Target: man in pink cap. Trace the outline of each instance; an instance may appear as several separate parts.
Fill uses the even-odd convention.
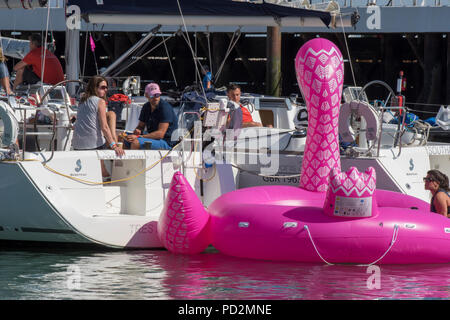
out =
[[[148,102],[144,104],[139,117],[139,123],[132,135],[127,135],[125,142],[125,146],[134,149],[144,149],[144,146],[150,146],[152,150],[169,149],[175,145],[176,141],[171,141],[171,137],[174,130],[178,129],[178,121],[172,106],[171,104],[161,98],[161,91],[159,85],[155,83],[149,83],[145,89],[145,96],[148,100]]]

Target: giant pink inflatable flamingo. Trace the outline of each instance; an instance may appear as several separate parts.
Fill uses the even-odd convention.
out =
[[[217,199],[205,210],[189,184],[181,173],[175,173],[158,226],[158,233],[164,246],[172,252],[189,254],[201,252],[210,244],[225,254],[240,257],[271,260],[311,262],[370,264],[450,263],[450,220],[440,215],[430,213],[428,203],[410,196],[376,189],[376,173],[372,167],[361,173],[353,167],[346,172],[341,172],[338,142],[338,118],[343,82],[343,60],[339,49],[328,40],[317,38],[304,44],[297,54],[295,65],[299,84],[309,112],[308,131],[299,187],[281,186],[264,186],[242,189],[225,194]]]

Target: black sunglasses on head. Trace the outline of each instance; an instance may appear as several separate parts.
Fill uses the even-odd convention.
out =
[[[428,177],[424,177],[423,180],[423,182],[430,182],[435,180],[433,179]]]

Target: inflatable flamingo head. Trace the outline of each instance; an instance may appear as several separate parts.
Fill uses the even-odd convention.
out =
[[[335,168],[340,168],[338,129],[338,118],[343,86],[344,74],[343,58],[341,52],[331,41],[321,38],[316,38],[307,42],[299,49],[295,61],[296,74],[299,87],[306,102],[308,113],[308,126],[307,139],[305,148],[300,181],[300,187],[311,191],[322,192],[327,192],[330,169]]]
[[[374,168],[370,167],[364,172],[359,172],[356,167],[352,167],[347,171],[341,173],[339,169],[333,168],[330,173],[330,179],[329,186],[325,200],[324,209],[325,214],[336,217],[351,218],[362,218],[376,215],[377,211],[377,206],[376,199],[374,194],[376,186],[376,172]]]

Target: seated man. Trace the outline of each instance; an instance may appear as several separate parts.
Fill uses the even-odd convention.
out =
[[[178,121],[172,106],[166,101],[161,99],[161,92],[157,83],[149,83],[145,89],[145,95],[148,100],[143,106],[139,117],[139,121],[138,125],[132,134],[125,137],[125,146],[134,149],[144,149],[144,145],[151,143],[151,149],[155,150],[164,149],[169,149],[175,145],[176,141],[171,141],[171,136],[174,130],[178,129]],[[142,134],[146,126],[148,133]]]
[[[240,107],[242,111],[242,128],[251,127],[262,127],[262,124],[258,122],[254,122],[250,112],[245,107],[240,104],[241,89],[239,85],[235,84],[232,84],[227,87],[227,95],[229,100],[234,102],[238,104]]]
[[[23,84],[34,84],[41,81],[42,69],[42,60],[43,52],[41,35],[37,34],[32,34],[29,38],[30,52],[19,62],[13,68],[16,73],[16,77],[14,82],[13,89],[15,90],[18,85]],[[47,49],[45,49],[45,63],[43,77],[43,82],[52,85],[56,84],[64,80],[64,75],[62,66],[57,57]]]

